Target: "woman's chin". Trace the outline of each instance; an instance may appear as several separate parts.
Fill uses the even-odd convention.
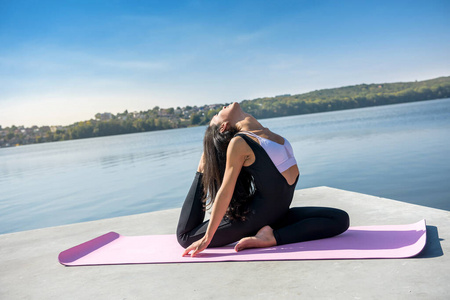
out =
[[[234,109],[232,110],[237,110],[242,111],[240,104],[237,102],[233,102],[230,106],[230,108]]]

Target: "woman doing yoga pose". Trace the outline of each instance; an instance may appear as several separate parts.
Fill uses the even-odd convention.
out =
[[[238,241],[235,247],[236,252],[248,248],[265,247],[331,237],[346,231],[349,225],[349,218],[346,212],[334,208],[318,207],[290,207],[299,174],[299,170],[290,144],[287,140],[265,128],[252,116],[244,112],[238,103],[234,103],[224,108],[213,117],[206,131],[204,139],[204,150],[193,182],[182,208],[177,229],[178,242],[185,248],[183,256],[190,253],[193,257],[208,247],[222,246]],[[209,221],[204,221],[205,206],[211,206],[211,215]]]

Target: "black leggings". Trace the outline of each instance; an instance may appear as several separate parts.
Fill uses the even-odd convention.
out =
[[[214,235],[209,247],[217,247],[226,245],[237,241],[244,237],[255,235],[259,229],[266,225],[271,226],[274,230],[273,232],[278,245],[305,241],[331,237],[342,233],[348,229],[349,225],[349,218],[346,212],[338,209],[323,207],[294,207],[286,210],[282,217],[274,221],[270,209],[247,215],[245,221],[223,219]],[[186,248],[196,241],[203,237],[208,226],[208,221],[204,221],[205,214],[201,200],[203,189],[201,182],[202,173],[197,173],[186,198],[182,208],[177,229],[177,235],[178,241],[182,247]]]

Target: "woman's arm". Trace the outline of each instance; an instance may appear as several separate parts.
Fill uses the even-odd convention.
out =
[[[204,168],[205,162],[204,153],[202,153],[201,158],[199,162],[198,169],[197,167],[197,172],[202,173],[204,172]]]
[[[249,148],[245,141],[241,138],[233,138],[230,142],[227,151],[227,158],[226,167],[222,184],[219,189],[212,207],[211,216],[205,236],[185,249],[183,256],[187,255],[190,251],[194,250],[190,256],[194,256],[200,252],[207,248],[212,239],[226,212],[231,200],[239,174],[245,161],[249,155]]]

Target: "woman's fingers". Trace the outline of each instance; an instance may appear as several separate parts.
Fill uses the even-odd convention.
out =
[[[183,256],[188,255],[190,251],[194,251],[193,252],[191,255],[191,256],[195,256],[195,254],[199,252],[199,248],[200,244],[199,241],[197,241],[193,243],[188,247],[187,247],[183,253],[182,257]]]
[[[189,246],[190,247],[186,248],[182,255],[184,257],[186,254],[187,256],[192,249],[193,251],[192,246],[193,245]]]
[[[204,250],[202,249],[201,249],[198,247],[192,252],[191,257],[195,257],[196,255],[202,251]]]
[[[197,256],[196,255],[199,253],[205,249],[208,246],[204,244],[202,240],[200,240],[195,242],[185,249],[185,250],[182,255],[183,256],[188,255],[192,250],[191,257]]]

